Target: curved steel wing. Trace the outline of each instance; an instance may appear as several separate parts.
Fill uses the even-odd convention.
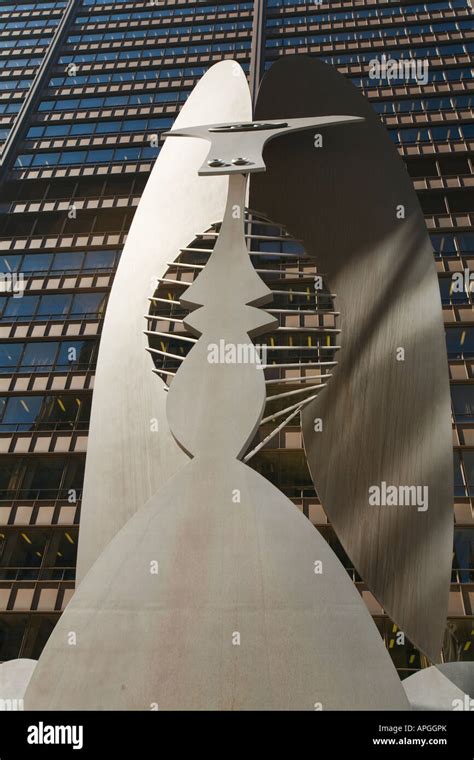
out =
[[[364,123],[336,126],[297,136],[289,135],[267,145],[264,155],[267,171],[251,178],[250,207],[285,225],[315,259],[340,308],[341,347],[337,367],[329,385],[301,414],[307,461],[321,502],[344,548],[375,597],[410,640],[433,661],[438,660],[447,613],[453,537],[453,482],[449,382],[439,289],[431,247],[419,202],[403,163],[376,113],[356,88],[333,67],[303,56],[288,56],[279,60],[266,74],[258,95],[255,118],[264,120],[348,113],[364,117]]]

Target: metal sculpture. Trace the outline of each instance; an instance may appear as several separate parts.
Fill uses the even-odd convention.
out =
[[[176,374],[167,397],[167,415],[171,433],[191,459],[117,534],[85,577],[49,641],[27,694],[28,708],[133,709],[247,709],[407,709],[407,703],[387,651],[353,583],[325,541],[291,502],[266,480],[240,461],[259,424],[265,402],[265,383],[257,351],[250,339],[274,326],[275,319],[258,308],[272,296],[251,265],[243,234],[246,175],[263,168],[261,153],[265,141],[288,129],[318,127],[355,120],[344,116],[280,125],[218,125],[186,131],[184,137],[205,135],[219,142],[218,158],[226,164],[210,170],[231,175],[224,220],[216,246],[204,270],[180,300],[192,310],[185,322],[197,340]],[[215,361],[210,357],[214,346],[222,342],[246,359]],[[68,646],[67,631],[75,633],[75,646]],[[243,134],[247,151],[237,150]],[[208,174],[209,163],[200,172]]]
[[[27,709],[408,709],[408,702],[390,658],[357,589],[324,539],[280,491],[244,463],[253,437],[261,421],[266,397],[264,368],[253,340],[275,327],[275,316],[263,310],[272,294],[253,268],[245,243],[244,224],[248,174],[252,174],[251,206],[284,224],[302,240],[310,255],[319,256],[332,290],[338,293],[343,334],[341,357],[325,392],[296,409],[302,412],[306,453],[318,490],[340,537],[376,595],[419,645],[434,658],[443,621],[447,531],[446,498],[450,484],[441,484],[428,520],[427,538],[409,536],[410,553],[400,570],[401,585],[387,573],[416,522],[411,518],[366,517],[367,473],[407,477],[407,446],[415,439],[397,435],[396,400],[389,403],[388,449],[400,472],[383,468],[386,458],[376,446],[370,468],[361,462],[352,428],[344,439],[349,400],[361,399],[362,415],[368,411],[370,382],[356,351],[358,331],[369,339],[370,352],[362,352],[373,370],[377,344],[385,357],[387,337],[399,324],[403,308],[415,318],[418,282],[408,294],[397,289],[384,312],[377,299],[370,330],[350,294],[350,283],[367,295],[367,285],[380,284],[399,242],[415,246],[415,272],[421,275],[422,304],[428,311],[426,351],[440,350],[435,291],[417,208],[395,169],[392,175],[411,213],[405,229],[372,257],[369,220],[362,212],[361,199],[346,231],[326,202],[323,213],[309,205],[340,184],[341,197],[354,187],[351,173],[338,158],[374,139],[374,153],[383,167],[385,153],[368,116],[357,101],[346,96],[356,116],[338,115],[340,106],[326,108],[334,116],[307,116],[308,84],[295,78],[293,97],[284,96],[293,109],[292,118],[281,118],[281,98],[275,98],[272,78],[259,97],[256,120],[180,127],[170,132],[167,166],[177,200],[180,177],[172,175],[173,156],[186,177],[191,170],[200,176],[202,197],[206,199],[206,183],[228,182],[228,194],[217,244],[197,279],[178,299],[189,312],[184,319],[192,348],[174,376],[167,395],[165,433],[171,433],[181,451],[168,478],[141,509],[139,503],[150,484],[142,485],[109,532],[110,539],[92,564],[53,633],[34,672],[26,696]],[[392,387],[403,390],[401,420],[407,432],[422,391],[419,361],[403,385],[386,372],[380,374],[376,410]],[[445,403],[442,359],[433,360],[437,390],[435,424],[442,433],[437,466],[446,476]],[[431,636],[420,616],[420,589],[431,571],[436,591],[436,630]],[[428,477],[428,452],[425,445],[414,458],[413,476]],[[211,72],[200,83],[200,97],[208,105],[216,96]],[[311,425],[317,412],[323,419],[327,451],[312,434]],[[149,449],[144,460],[130,465],[133,476],[148,476],[151,458]],[[330,150],[318,156],[314,152],[314,130],[322,131]],[[408,569],[419,568],[408,603],[401,598],[408,590]],[[439,573],[426,558],[433,548],[442,552]],[[388,431],[369,415],[376,443]],[[88,485],[102,492],[96,464]],[[377,245],[391,226],[376,226]],[[342,459],[348,469],[342,478],[333,466]],[[133,415],[134,392],[128,388],[125,397]],[[418,566],[411,555],[417,547],[423,556]],[[318,237],[318,229],[330,226],[329,237]],[[286,64],[306,74],[305,63]],[[183,162],[181,144],[193,163]],[[125,451],[120,443],[121,458],[126,472]],[[164,469],[160,460],[153,482]],[[331,235],[336,235],[339,246],[331,246]],[[356,517],[350,512],[352,492]],[[191,143],[202,147],[190,153]],[[336,147],[330,135],[339,135]],[[151,210],[146,219],[152,229]]]
[[[412,709],[419,711],[474,711],[474,663],[467,661],[463,662],[449,662],[423,669],[405,679],[402,683]]]

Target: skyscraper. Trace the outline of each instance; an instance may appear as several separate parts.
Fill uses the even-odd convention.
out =
[[[1,261],[5,284],[2,299],[1,383],[2,518],[0,660],[37,656],[73,591],[82,482],[95,363],[108,294],[134,212],[161,143],[161,132],[169,128],[198,78],[216,61],[232,57],[242,65],[255,91],[266,68],[280,55],[307,53],[333,64],[361,87],[393,135],[418,192],[433,243],[443,301],[452,386],[456,486],[454,510],[456,525],[449,631],[445,644],[445,659],[471,659],[472,601],[471,579],[473,467],[471,403],[473,338],[470,287],[458,288],[452,274],[469,268],[473,252],[471,182],[473,133],[471,95],[472,16],[466,0],[418,4],[364,3],[313,4],[275,3],[101,3],[86,2],[14,3],[2,7],[1,67],[3,156]],[[289,496],[331,544],[358,586],[402,675],[423,665],[418,652],[402,637],[356,574],[338,542],[314,490],[303,456],[300,427],[295,421],[262,447],[266,432],[251,446],[253,466]],[[300,252],[299,271],[304,275],[304,251],[281,230],[261,219],[247,222],[257,265]],[[323,291],[317,325],[327,345],[317,353],[330,363],[334,358],[337,301]],[[182,340],[165,336],[150,339],[158,371],[173,373],[173,355],[186,354]],[[190,282],[185,263],[160,282],[155,296],[171,300],[176,288],[168,279]],[[285,324],[296,349],[314,351],[315,345],[290,317]],[[192,256],[193,241],[189,240],[189,264],[200,265],[216,229],[200,231],[198,258]],[[392,62],[419,61],[419,68],[395,70]]]

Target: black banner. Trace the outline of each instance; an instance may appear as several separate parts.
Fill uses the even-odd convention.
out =
[[[47,712],[0,712],[0,760],[22,760],[26,757],[55,757],[62,758],[97,757],[101,752],[106,759],[123,757],[132,747],[139,758],[151,750],[154,755],[184,752],[219,754],[253,753],[261,746],[267,758],[271,751],[291,747],[293,753],[301,751],[315,754],[333,752],[335,757],[380,757],[455,758],[473,760],[473,723],[471,712],[313,712],[309,713],[245,712]]]

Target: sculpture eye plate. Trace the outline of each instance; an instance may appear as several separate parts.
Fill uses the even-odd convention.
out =
[[[223,125],[213,128],[209,128],[209,132],[249,132],[274,129],[280,129],[288,127],[288,122],[249,122],[251,123],[235,124]]]

